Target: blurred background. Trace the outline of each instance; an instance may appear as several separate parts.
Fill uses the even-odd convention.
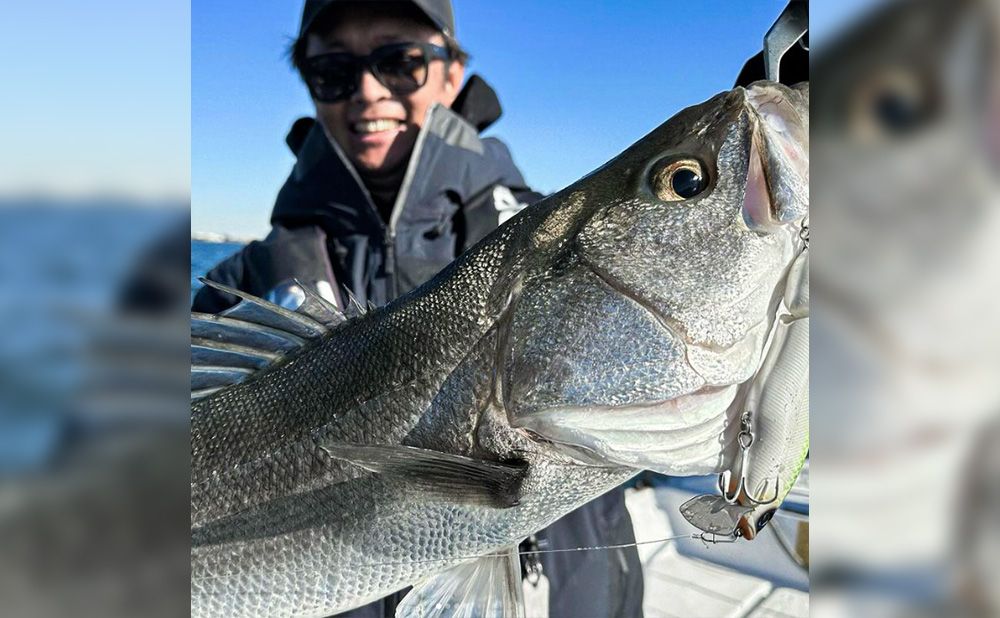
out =
[[[0,557],[0,614],[7,616],[174,616],[188,613],[189,565],[188,327],[186,315],[190,203],[190,4],[165,0],[77,2],[57,0],[43,3],[6,3],[0,23],[0,74],[4,95],[0,100]]]
[[[811,612],[816,616],[1000,615],[1000,599],[995,574],[1000,563],[997,451],[1000,446],[1000,333],[993,321],[1000,307],[1000,243],[1000,98],[997,2],[974,0],[907,0],[828,8],[829,20],[817,9],[812,12],[811,208],[816,217],[811,276],[816,302],[811,318]]]

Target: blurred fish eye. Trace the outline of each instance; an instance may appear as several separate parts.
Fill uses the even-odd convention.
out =
[[[708,186],[707,175],[702,164],[694,159],[687,158],[676,160],[669,160],[654,167],[650,175],[650,184],[653,192],[659,199],[670,202],[690,199],[702,193]]]
[[[850,117],[854,135],[864,141],[871,142],[908,137],[924,127],[933,117],[934,103],[929,84],[917,74],[899,69],[878,73],[857,89],[851,98]]]

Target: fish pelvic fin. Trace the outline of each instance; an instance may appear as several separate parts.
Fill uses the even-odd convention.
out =
[[[399,445],[367,445],[330,442],[320,445],[332,458],[346,462],[373,473],[404,478],[410,484],[430,497],[500,508],[510,508],[520,503],[521,487],[529,466],[523,462],[505,463],[486,461],[458,455]]]
[[[520,562],[516,545],[499,554],[484,556],[478,559],[455,567],[419,583],[406,595],[396,609],[395,618],[524,618],[525,614],[521,578]]]

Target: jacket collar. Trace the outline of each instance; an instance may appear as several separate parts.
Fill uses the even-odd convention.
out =
[[[453,191],[462,197],[470,190],[469,175],[483,158],[484,150],[476,129],[454,111],[435,104],[430,110],[418,136],[405,173],[389,224],[390,230],[410,203],[426,200],[429,192]],[[324,219],[332,215],[330,204],[334,202],[358,209],[366,208],[378,219],[369,194],[356,170],[336,143],[328,137],[319,124],[314,122],[301,142],[296,163],[286,186],[292,185],[297,190],[286,196],[283,188],[272,214],[272,223],[303,222],[314,219]]]

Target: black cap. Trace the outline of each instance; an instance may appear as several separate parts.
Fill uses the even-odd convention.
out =
[[[411,4],[418,8],[445,36],[455,38],[454,14],[450,0],[408,0]],[[299,37],[303,38],[319,15],[333,5],[343,2],[345,0],[306,0],[303,11]],[[385,2],[385,0],[349,0],[354,2],[365,1],[373,4]]]

